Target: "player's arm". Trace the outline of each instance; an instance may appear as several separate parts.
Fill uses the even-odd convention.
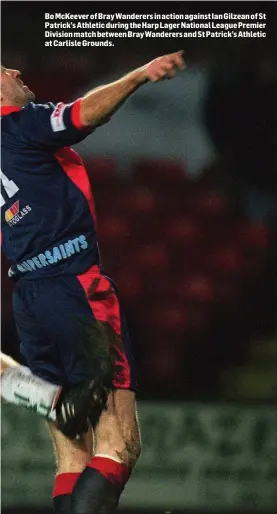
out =
[[[1,374],[1,395],[2,399],[11,404],[27,408],[32,410],[45,419],[56,422],[59,429],[68,437],[72,439],[79,435],[87,430],[88,426],[87,420],[90,419],[90,424],[95,413],[100,413],[105,409],[109,390],[101,384],[101,381],[94,378],[85,381],[75,386],[63,388],[40,378],[32,373],[29,368],[23,366],[6,354],[0,352]]]
[[[94,129],[108,121],[130,95],[136,91],[140,86],[150,81],[154,82],[174,77],[177,70],[185,67],[182,52],[177,52],[156,59],[142,67],[135,70],[119,80],[110,84],[99,87],[88,93],[70,104],[66,104],[61,102],[55,105],[51,103],[37,104],[31,102],[24,107],[20,114],[19,133],[22,140],[29,145],[49,150],[54,152],[60,148],[73,145],[85,139]]]
[[[62,390],[60,386],[52,384],[33,375],[27,367],[21,365],[9,356],[1,352],[0,358],[1,366],[1,395],[2,399],[9,403],[31,409],[44,418],[55,421],[56,419],[56,413],[55,409]]]
[[[131,95],[142,85],[150,81],[157,82],[161,80],[173,78],[178,70],[185,69],[185,64],[182,51],[157,58],[144,66],[131,72],[119,80],[110,84],[99,87],[89,92],[81,99],[80,108],[80,120],[83,126],[93,127],[94,128],[108,121],[111,117],[125,101]]]

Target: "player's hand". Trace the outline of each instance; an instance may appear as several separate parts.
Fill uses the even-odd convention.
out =
[[[185,69],[186,65],[183,56],[183,50],[166,55],[165,55],[155,59],[141,68],[140,67],[141,79],[147,81],[156,82],[167,79],[171,79],[176,76],[177,71]]]
[[[56,423],[58,427],[68,438],[73,439],[88,430],[89,426],[88,417],[90,420],[91,425],[92,423],[91,418],[94,412],[97,413],[97,419],[106,407],[107,399],[109,391],[98,379],[94,378],[83,382],[83,383],[63,389],[58,400],[56,407]]]

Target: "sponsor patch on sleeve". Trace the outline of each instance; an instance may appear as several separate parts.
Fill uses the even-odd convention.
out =
[[[66,127],[63,120],[63,116],[66,105],[67,104],[62,103],[58,103],[55,108],[52,114],[50,119],[53,132],[55,132],[62,131],[66,129]]]

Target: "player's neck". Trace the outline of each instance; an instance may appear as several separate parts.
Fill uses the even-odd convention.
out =
[[[16,107],[21,109],[25,104],[26,102],[23,103],[18,100],[14,99],[2,99],[1,102],[1,109],[7,107]]]

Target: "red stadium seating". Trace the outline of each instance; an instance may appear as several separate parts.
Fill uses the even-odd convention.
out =
[[[178,282],[179,278],[173,273],[166,273],[158,277],[158,279],[156,275],[146,274],[143,278],[143,295],[145,300],[149,300],[151,302],[160,301],[161,299],[165,299],[170,302],[171,301],[176,301],[177,297],[177,292]]]
[[[106,244],[115,245],[130,235],[131,228],[126,217],[114,215],[108,216],[101,216],[98,220],[98,230],[99,240],[101,240],[102,244]]]
[[[242,289],[242,284],[237,280],[230,278],[226,276],[219,277],[215,279],[215,295],[217,304],[222,307],[229,308],[232,306],[239,310],[242,299],[241,294]],[[231,314],[230,317],[231,320]]]
[[[125,182],[121,180],[120,176],[118,174],[117,161],[111,158],[89,157],[91,158],[85,158],[84,161],[90,179],[95,200],[97,214],[99,219],[104,215],[108,215],[121,214],[121,211],[119,197],[126,187]]]
[[[132,192],[125,199],[125,206],[129,211],[139,215],[140,214],[146,214],[150,216],[152,214],[157,210],[157,203],[156,198],[154,194],[148,190],[144,188],[132,188]]]
[[[246,265],[245,257],[263,249],[266,242],[267,232],[264,228],[246,224],[237,226],[231,216],[227,199],[220,193],[208,190],[201,192],[179,188],[169,190],[165,193],[128,183],[123,188],[117,180],[116,196],[111,188],[110,199],[104,206],[104,215],[99,220],[100,241],[107,272],[111,274],[119,284],[122,297],[128,305],[133,305],[150,339],[171,337],[171,341],[176,340],[176,344],[183,344],[184,333],[199,337],[207,331],[216,305],[220,306],[231,313],[240,308],[241,287],[245,282]],[[103,194],[108,198],[107,190],[103,187]],[[150,172],[152,179],[157,171]],[[110,179],[109,172],[107,176],[107,184]]]
[[[211,278],[201,272],[197,272],[180,279],[176,292],[176,296],[183,305],[186,310],[188,323],[188,330],[194,334],[204,331],[210,323],[215,299],[215,287]]]
[[[240,222],[235,229],[235,236],[237,240],[241,247],[248,248],[265,248],[268,246],[270,235],[269,229],[265,225],[259,224],[255,224],[248,222]]]
[[[196,192],[188,198],[188,206],[191,213],[198,218],[202,219],[206,221],[209,220],[220,219],[228,217],[230,213],[230,209],[228,200],[223,194],[213,190],[208,191]]]
[[[84,161],[87,170],[94,184],[99,184],[107,186],[119,182],[118,169],[117,163],[115,159],[107,157],[85,157]]]
[[[173,269],[172,273],[159,277],[158,281],[154,276],[145,276],[143,282],[143,293],[146,298],[160,301],[162,299],[166,299],[169,301],[177,301],[181,304],[188,301],[192,301],[208,305],[214,301],[215,292],[213,280],[200,272],[196,274],[186,274],[186,270],[182,273],[181,269],[177,275]]]
[[[194,245],[200,240],[202,235],[200,226],[194,219],[187,217],[175,217],[170,219],[165,223],[164,230],[164,234],[167,241],[176,245],[183,246],[190,245]]]
[[[133,181],[137,184],[141,184],[150,186],[157,190],[161,187],[166,187],[173,188],[177,186],[184,186],[188,179],[185,172],[185,167],[183,163],[177,159],[167,159],[143,159],[134,164],[133,169]]]
[[[217,303],[231,306],[236,304],[239,309],[240,293],[245,283],[246,275],[246,264],[240,249],[235,245],[231,245],[226,246],[221,249],[217,249],[211,253],[209,260],[210,271],[212,274],[215,286],[215,295]]]
[[[271,235],[267,227],[263,225],[247,223],[245,222],[236,226],[234,232],[234,238],[243,254],[247,265],[247,271],[248,279],[251,280],[260,275],[267,266],[268,250],[270,243]]]
[[[181,301],[182,297],[188,301],[192,301],[205,304],[209,304],[213,302],[215,298],[214,284],[212,279],[200,272],[190,275],[183,279],[179,280],[178,288],[176,292]]]
[[[120,296],[124,301],[128,305],[137,303],[140,301],[142,290],[142,284],[140,279],[140,275],[136,272],[131,270],[123,270],[121,269],[113,274],[113,277],[119,287],[120,292]]]
[[[177,334],[184,333],[187,325],[187,316],[184,307],[176,300],[171,302],[164,298],[156,299],[156,302],[150,302],[149,299],[145,299],[145,303],[141,306],[140,313],[140,317],[146,327],[150,329],[158,330],[161,334],[166,333]]]
[[[150,303],[150,298],[145,298],[145,302],[141,307],[137,306],[137,313],[140,318],[142,326],[146,327],[150,334],[153,334],[154,341],[159,333],[162,340],[168,337],[171,343],[184,345],[185,336],[203,333],[207,328],[211,321],[211,306],[204,303],[195,302],[190,299],[183,300],[170,298],[166,296],[154,299]]]
[[[137,246],[139,245],[152,244],[157,245],[165,243],[162,232],[162,224],[158,214],[156,213],[150,216],[145,215],[141,215],[133,218],[132,223],[132,235],[134,242]]]
[[[200,269],[203,273],[209,270],[209,263],[207,254],[208,248],[203,244],[199,241],[194,245],[179,246],[173,245],[171,247],[170,261],[172,269],[178,270],[180,275],[185,276],[189,274],[198,272]]]
[[[173,393],[175,390],[180,392],[180,387],[184,380],[183,373],[183,362],[177,345],[172,344],[172,340],[169,339],[157,347],[150,347],[145,355],[144,364],[141,375],[148,388],[153,384],[155,385],[155,391],[163,391],[166,389],[169,395]]]
[[[200,334],[204,334],[203,344],[204,343],[208,328],[211,322],[212,318],[212,310],[211,305],[206,304],[193,301],[189,298],[185,304],[184,302],[184,307],[186,311],[187,319],[187,331],[191,336],[195,336]]]
[[[243,255],[238,246],[230,244],[229,245],[216,249],[211,253],[210,260],[211,269],[213,270],[214,274],[229,274],[229,278],[232,274],[240,276],[244,273],[246,269],[244,260]]]
[[[169,256],[168,251],[165,245],[161,243],[143,244],[135,248],[130,249],[129,260],[129,266],[134,268],[138,270],[144,274],[166,273],[169,265]]]

